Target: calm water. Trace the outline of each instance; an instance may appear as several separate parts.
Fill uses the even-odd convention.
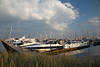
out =
[[[79,50],[67,52],[63,54],[67,55],[73,55],[77,56],[86,57],[93,56],[100,55],[100,46],[95,46],[93,47],[87,48]]]

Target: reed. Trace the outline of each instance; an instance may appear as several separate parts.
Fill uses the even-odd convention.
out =
[[[84,59],[73,56],[59,55],[53,55],[41,54],[37,53],[33,54],[16,54],[18,53],[8,55],[7,53],[5,54],[0,54],[0,67],[100,67],[99,61],[100,63],[100,57],[95,57],[93,61],[92,59],[94,58],[90,59],[84,58]]]

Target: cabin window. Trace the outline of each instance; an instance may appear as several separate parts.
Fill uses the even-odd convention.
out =
[[[69,44],[71,44],[71,42],[66,42]]]
[[[82,41],[81,43],[83,43]]]
[[[70,49],[70,46],[69,47]]]

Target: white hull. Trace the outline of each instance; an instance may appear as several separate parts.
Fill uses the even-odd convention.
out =
[[[88,45],[87,42],[83,42],[85,43],[76,43],[72,44],[74,43],[69,44],[65,44],[64,48],[73,48],[80,47]]]
[[[59,49],[63,48],[63,46],[59,44],[37,44],[39,45],[35,45],[25,46],[26,49],[29,49],[34,51],[35,50],[42,52],[43,51],[48,51],[52,50]]]

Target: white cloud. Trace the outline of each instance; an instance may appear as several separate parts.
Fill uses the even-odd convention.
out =
[[[66,6],[73,9],[75,7],[73,6],[68,2],[64,4],[66,5],[64,6]]]
[[[92,25],[98,26],[100,22],[100,18],[98,17],[94,17],[96,18],[89,19],[88,22],[94,24]]]
[[[50,27],[54,29],[59,31],[63,31],[64,29],[68,28],[68,24],[70,24],[72,20],[74,20],[78,17],[79,13],[70,3],[66,3],[66,4],[61,3],[61,1],[57,0],[2,0],[2,2],[3,6],[10,15],[15,16],[21,19],[22,20],[31,20],[29,19],[37,20],[41,20],[39,21],[43,20],[45,24],[49,25]]]

